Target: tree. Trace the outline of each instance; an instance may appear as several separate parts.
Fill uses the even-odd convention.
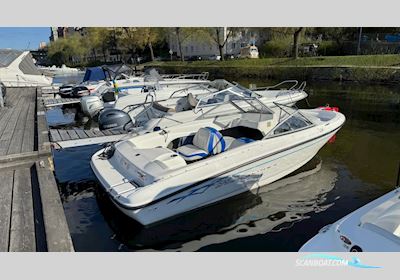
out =
[[[53,63],[57,65],[66,64],[70,63],[71,64],[75,64],[84,60],[85,57],[88,52],[88,49],[81,35],[75,34],[67,38],[62,38],[55,41],[50,44],[48,50],[48,54],[50,59]]]
[[[239,28],[227,28],[226,36],[224,38],[224,32],[223,27],[214,27],[210,28],[205,28],[204,30],[208,35],[212,42],[214,42],[217,46],[220,54],[221,60],[224,60],[224,48],[229,38],[233,36],[239,31]]]
[[[131,55],[131,59],[133,59],[134,58],[136,54],[138,49],[143,49],[146,45],[148,39],[146,35],[146,31],[145,28],[129,27],[120,27],[122,28],[118,28],[118,33],[117,33],[119,45],[121,46],[123,51],[125,51]]]
[[[107,63],[107,59],[106,55],[107,51],[108,50],[112,48],[112,32],[113,31],[108,28],[100,27],[90,27],[92,28],[88,28],[88,34],[86,38],[86,43],[90,49],[91,49],[94,56],[94,59],[97,60],[97,50],[101,50],[103,57],[103,61]]]
[[[165,38],[165,28],[157,27],[148,27],[146,28],[141,28],[143,29],[141,33],[145,38],[145,45],[147,45],[150,51],[150,56],[152,61],[156,60],[155,59],[154,53],[153,46]]]
[[[203,28],[187,27],[176,27],[172,29],[170,29],[170,35],[177,38],[178,49],[180,56],[181,61],[184,61],[184,55],[182,47],[185,41],[196,36],[196,37],[204,35],[204,33]]]
[[[299,38],[301,33],[304,28],[305,27],[298,27],[300,28],[296,28],[293,34],[293,46],[292,55],[294,59],[296,59],[298,58],[298,54]]]
[[[180,53],[180,57],[181,61],[184,61],[184,56],[182,50],[182,42],[181,27],[176,27],[175,29],[175,33],[177,38],[179,53]]]

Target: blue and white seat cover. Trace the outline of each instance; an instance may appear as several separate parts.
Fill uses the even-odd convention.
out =
[[[225,151],[226,145],[224,138],[221,133],[217,130],[213,128],[209,127],[200,128],[193,138],[193,143],[191,144],[184,145],[178,148],[177,151],[186,161],[191,161],[201,159],[210,155],[214,155]]]

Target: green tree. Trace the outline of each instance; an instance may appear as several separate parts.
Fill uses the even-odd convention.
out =
[[[236,34],[242,29],[235,27],[233,27],[227,28],[226,33],[225,35],[223,27],[211,27],[209,28],[205,28],[201,30],[205,32],[209,37],[212,42],[215,43],[218,48],[220,54],[221,60],[221,61],[224,60],[224,48],[229,38],[234,36]]]
[[[107,63],[107,51],[111,49],[113,44],[112,39],[113,41],[112,31],[110,28],[102,27],[92,27],[88,28],[88,33],[86,39],[86,43],[87,41],[88,48],[90,48],[94,56],[94,59],[97,60],[97,51],[100,50],[103,56],[103,61]]]
[[[127,53],[130,54],[132,60],[134,58],[139,48],[140,49],[144,49],[148,41],[148,39],[147,32],[145,28],[131,27],[122,27],[117,29],[118,44],[122,47],[122,51]]]
[[[165,35],[166,33],[165,28],[157,27],[150,27],[149,29],[148,27],[147,38],[147,46],[149,47],[151,59],[153,62],[155,59],[154,53],[153,46],[158,43],[165,39]]]
[[[183,52],[182,46],[188,39],[196,37],[203,36],[204,34],[204,28],[190,27],[175,27],[169,30],[169,32],[170,36],[174,37],[177,39],[178,47],[179,52],[181,61],[184,61],[185,54]]]
[[[81,35],[75,34],[67,38],[62,38],[55,41],[50,44],[48,48],[48,54],[50,59],[54,64],[58,65],[65,64],[69,64],[73,65],[83,61],[88,52],[88,49]]]
[[[303,31],[304,27],[295,28],[295,29],[293,33],[293,42],[292,57],[295,59],[299,58],[298,57],[299,40],[301,32]]]

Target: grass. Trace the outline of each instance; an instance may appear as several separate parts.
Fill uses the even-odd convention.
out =
[[[205,61],[183,62],[178,61],[160,62],[154,62],[146,63],[147,66],[182,66],[193,67],[197,66],[210,67],[253,67],[276,66],[345,66],[368,67],[400,67],[400,55],[361,55],[357,56],[336,56],[302,57],[295,60],[291,58],[272,58],[250,59],[239,59],[223,61]]]

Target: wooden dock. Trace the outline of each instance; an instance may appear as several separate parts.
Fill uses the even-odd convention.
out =
[[[74,104],[76,104],[80,103],[80,99],[76,98],[46,98],[48,99],[43,99],[44,106],[47,108],[59,106]]]
[[[73,245],[58,189],[53,171],[52,155],[48,129],[40,90],[36,88],[6,88],[5,108],[0,108],[0,251],[73,251]]]
[[[94,129],[86,130],[73,128],[75,129],[50,129],[50,140],[56,148],[67,148],[87,145],[98,144],[120,140],[127,132],[122,130],[114,131],[101,131],[98,129]]]

